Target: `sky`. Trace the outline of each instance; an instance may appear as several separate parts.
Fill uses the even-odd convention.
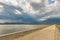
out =
[[[18,23],[22,24],[20,23],[25,24],[42,24],[46,23],[44,24],[48,23],[46,24],[55,23],[53,24],[57,23],[55,24],[60,23],[59,19],[60,21],[60,10],[59,12],[60,8],[60,4],[59,6],[60,2],[59,0],[0,0],[0,23]]]

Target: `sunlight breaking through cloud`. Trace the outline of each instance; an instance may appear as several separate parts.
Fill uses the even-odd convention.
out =
[[[3,5],[0,5],[0,12],[3,11]]]

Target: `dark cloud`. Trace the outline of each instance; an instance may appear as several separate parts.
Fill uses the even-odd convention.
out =
[[[40,10],[45,7],[45,5],[41,3],[39,3],[31,2],[30,4],[34,10]]]
[[[28,13],[24,13],[23,11],[25,10],[21,8],[21,7],[9,5],[2,3],[0,3],[0,4],[4,6],[4,10],[1,12],[0,13],[0,19],[1,19],[5,20],[4,19],[8,20],[12,20],[17,21],[12,23],[16,23],[25,23],[23,24],[28,23],[35,23],[33,24],[37,23],[35,24],[40,23],[44,23],[40,21],[37,20],[43,17],[50,16],[50,15],[60,13],[60,9],[59,11],[60,7],[56,10],[57,9],[52,10],[48,12],[44,12],[46,11],[45,8],[46,8],[43,0],[41,3],[39,3],[31,2],[30,5],[31,5],[33,9],[37,11],[38,10],[40,10],[39,14],[34,17],[34,16],[29,15]],[[22,14],[23,15],[17,14],[15,14],[14,10],[15,12],[15,9],[21,12]],[[44,14],[43,15],[40,15],[40,12],[42,14],[43,11]],[[18,20],[22,20],[22,22],[20,21]],[[5,22],[8,23],[10,22]],[[49,18],[48,17],[48,19],[49,19]]]
[[[0,19],[1,19],[5,20],[4,19],[9,20],[13,20],[17,21],[13,23],[21,23],[20,21],[18,22],[18,20],[22,20],[23,22],[22,23],[38,23],[38,21],[34,18],[28,14],[23,12],[24,10],[22,8],[9,5],[1,3],[4,7],[4,10],[1,12],[0,13],[3,15],[0,15]],[[18,14],[20,15],[17,14],[16,15],[14,11],[15,9],[20,11],[22,14],[23,15]],[[8,23],[10,22],[5,22]]]
[[[60,2],[60,0],[56,0],[59,2]]]
[[[30,5],[31,5],[33,9],[37,11],[37,10],[41,11],[39,13],[45,12],[46,11],[45,0],[41,0],[41,3],[31,2]]]
[[[3,9],[1,13],[5,15],[6,14],[16,14],[14,13],[15,9],[21,11],[19,12],[23,12],[23,9],[21,7],[17,7],[10,5],[5,4],[0,2],[0,5],[4,6],[3,7]]]
[[[55,0],[51,1],[53,0],[48,0],[49,4],[51,4],[55,2]]]

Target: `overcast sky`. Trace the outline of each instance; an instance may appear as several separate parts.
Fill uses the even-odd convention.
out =
[[[58,21],[58,19],[60,20],[59,18],[60,18],[60,11],[59,11],[60,10],[60,5],[59,4],[60,4],[60,1],[59,0],[0,0],[0,23],[47,23],[47,22],[50,23],[50,20],[51,22],[53,21],[53,18],[57,20],[54,20],[54,23],[56,23],[57,22],[58,23],[57,21]],[[55,18],[58,18],[58,19]],[[48,21],[46,22],[46,21]],[[51,21],[52,20],[52,21]],[[56,21],[56,22],[55,21]]]

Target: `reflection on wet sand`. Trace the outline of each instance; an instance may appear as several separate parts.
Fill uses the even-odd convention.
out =
[[[30,30],[43,27],[48,26],[46,25],[0,25],[0,35],[9,34],[9,33],[20,32]]]
[[[54,38],[54,34],[55,30],[59,31],[57,30],[55,25],[23,25],[24,27],[27,26],[29,28],[30,27],[33,28],[35,26],[36,28],[28,30],[26,28],[26,31],[18,32],[11,34],[3,36],[0,37],[0,40],[35,40],[38,39],[38,40],[43,39],[44,40],[44,39],[48,40],[49,38],[49,40]],[[16,26],[16,25],[15,24],[15,26]],[[21,28],[21,25],[20,26]],[[33,27],[31,27],[31,26],[32,26]],[[57,34],[56,33],[56,35],[57,35]],[[44,35],[45,35],[45,36],[44,37]],[[32,38],[33,39],[31,39],[31,38]]]

